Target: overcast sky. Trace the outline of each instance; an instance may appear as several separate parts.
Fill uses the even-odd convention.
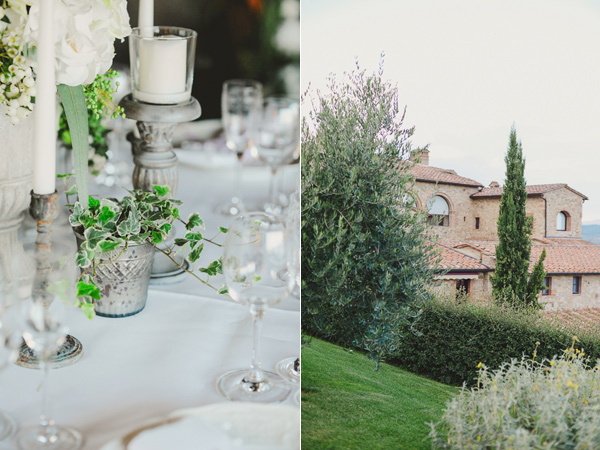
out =
[[[526,177],[528,184],[566,183],[590,198],[584,204],[583,223],[600,222],[600,0],[301,0],[301,83],[303,92],[311,82],[312,88],[326,91],[326,76],[353,70],[356,57],[361,66],[371,72],[377,69],[381,52],[385,52],[384,77],[398,84],[400,103],[408,106],[405,124],[416,127],[412,143],[417,146],[429,144],[431,165],[449,169],[487,185],[492,181],[503,183],[505,154],[511,127],[514,122],[526,159]]]

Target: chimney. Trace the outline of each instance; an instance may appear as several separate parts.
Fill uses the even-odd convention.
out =
[[[429,164],[429,157],[430,151],[426,149],[424,149],[419,152],[419,154],[420,164],[423,165],[428,166]]]
[[[495,181],[492,181],[489,186],[491,188],[496,188],[500,187],[499,183]]]

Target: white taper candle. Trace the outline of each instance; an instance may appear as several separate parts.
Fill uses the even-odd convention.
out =
[[[139,5],[138,23],[138,27],[142,28],[143,27],[154,27],[154,0],[140,0]]]
[[[56,93],[55,70],[54,25],[54,0],[40,0],[39,33],[37,52],[36,91],[34,141],[34,157],[33,190],[36,194],[51,194],[55,192],[56,174]]]

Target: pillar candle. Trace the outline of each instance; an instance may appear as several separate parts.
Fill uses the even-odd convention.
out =
[[[54,0],[44,0],[40,2],[40,15],[39,36],[37,50],[36,92],[34,135],[34,157],[33,190],[36,194],[48,195],[55,192],[56,172],[56,99],[55,64],[55,55],[53,25],[54,7]]]
[[[149,39],[144,39],[140,42],[139,55],[139,81],[134,97],[142,101],[159,104],[174,104],[184,102],[190,98],[190,92],[186,91],[187,57],[187,41],[177,36],[168,35]]]

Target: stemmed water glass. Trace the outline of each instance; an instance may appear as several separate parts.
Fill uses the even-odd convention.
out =
[[[20,306],[23,337],[28,346],[36,353],[43,375],[41,412],[39,425],[21,430],[14,439],[19,449],[26,450],[34,449],[71,450],[80,449],[82,442],[82,435],[77,431],[68,427],[56,425],[50,414],[47,386],[51,359],[66,339],[68,329],[67,324],[67,316],[75,304],[75,290],[76,270],[74,249],[55,241],[50,248],[36,252],[38,267],[33,283],[32,295]]]
[[[294,281],[294,296],[300,299],[300,284],[301,280],[300,271],[301,226],[300,192],[294,192],[290,197],[289,205],[285,213],[286,222],[287,236],[290,246],[290,256],[291,254],[290,266],[294,266],[290,273],[286,273],[286,276],[291,276],[291,272],[295,274]],[[299,357],[288,357],[276,364],[276,371],[284,378],[291,382],[296,383],[300,382],[300,361]]]
[[[299,114],[300,108],[299,101],[293,99],[278,97],[269,97],[265,99],[254,142],[259,158],[271,168],[271,175],[268,202],[265,206],[265,211],[280,214],[281,210],[277,203],[278,194],[275,187],[275,177],[280,166],[289,161],[291,156],[298,147],[300,123]]]
[[[281,302],[292,291],[295,275],[282,278],[281,273],[294,269],[287,267],[290,257],[285,225],[279,217],[268,213],[259,212],[240,215],[232,223],[226,236],[223,260],[223,272],[228,292],[235,301],[249,307],[253,319],[254,331],[252,362],[250,368],[231,371],[220,377],[217,383],[218,391],[229,400],[266,403],[283,401],[289,394],[291,387],[283,378],[272,372],[262,370],[259,357],[259,349],[262,319],[267,309]]]
[[[16,360],[21,343],[21,335],[19,331],[18,308],[18,290],[19,282],[18,278],[19,272],[17,271],[20,261],[15,257],[12,246],[3,246],[0,250],[0,371],[10,363]],[[0,443],[8,441],[16,431],[17,427],[15,420],[7,413],[0,411]]]
[[[252,144],[252,137],[258,121],[262,102],[262,85],[258,81],[245,79],[224,81],[221,100],[222,110],[222,119],[226,140],[227,147],[237,154],[234,195],[230,202],[217,208],[218,213],[228,216],[235,216],[245,209],[240,197],[240,189],[242,165],[242,157],[244,153]]]

